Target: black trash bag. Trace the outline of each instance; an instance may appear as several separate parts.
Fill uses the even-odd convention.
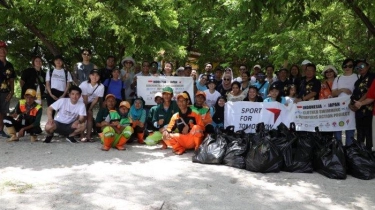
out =
[[[241,132],[237,132],[232,135],[225,135],[225,139],[227,140],[227,147],[225,155],[223,160],[223,164],[227,166],[243,169],[245,168],[245,156],[248,149],[249,135],[244,133],[243,131],[239,131]]]
[[[207,136],[199,147],[195,152],[194,156],[192,157],[192,161],[197,163],[208,164],[222,164],[223,159],[226,151],[227,144],[225,139],[223,135],[219,130],[215,134],[211,134],[207,135]]]
[[[353,144],[350,145],[346,147],[346,161],[348,169],[348,173],[355,177],[359,179],[368,180],[375,178],[375,157],[372,151],[368,150],[364,144],[364,143],[353,139]]]
[[[246,156],[246,170],[257,172],[265,173],[274,172],[279,172],[282,166],[283,159],[279,152],[278,148],[272,143],[269,134],[263,129],[257,129],[257,133],[254,136],[248,152]],[[264,127],[264,123],[262,127],[260,124],[260,128]],[[259,123],[257,126],[258,127]]]
[[[326,141],[326,143],[324,139],[320,142],[316,141],[314,152],[313,163],[314,170],[323,175],[329,178],[334,179],[346,179],[347,174],[346,171],[346,164],[344,150],[341,142],[340,142],[335,139],[331,139]]]
[[[291,140],[287,149],[286,148],[283,154],[284,160],[284,165],[282,169],[283,171],[299,173],[313,173],[313,149],[314,145],[311,133],[307,132],[295,132],[295,124],[291,123],[290,129],[290,133],[285,137]]]

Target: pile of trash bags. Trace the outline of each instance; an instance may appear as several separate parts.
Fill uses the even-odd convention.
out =
[[[208,134],[200,146],[195,152],[192,158],[193,162],[205,164],[219,164],[255,172],[266,173],[283,171],[297,173],[311,173],[315,171],[329,178],[336,179],[346,179],[348,173],[357,178],[367,180],[375,178],[375,157],[373,153],[366,148],[364,144],[353,139],[354,144],[344,147],[340,141],[321,134],[317,127],[315,132],[296,131],[294,122],[288,127],[281,123],[276,129],[268,131],[263,123],[259,123],[256,127],[256,134],[250,134],[240,131],[234,132],[234,127],[230,126],[223,130],[216,130],[213,134]]]

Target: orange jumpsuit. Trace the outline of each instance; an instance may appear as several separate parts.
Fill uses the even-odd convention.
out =
[[[187,113],[183,114],[179,112],[174,114],[171,119],[167,127],[167,131],[170,133],[170,137],[166,143],[171,146],[175,153],[181,154],[187,149],[197,149],[203,141],[204,133],[203,135],[204,125],[201,116],[194,112],[188,107]],[[189,133],[185,134],[181,133],[186,124],[189,126]],[[174,133],[171,131],[178,131]]]

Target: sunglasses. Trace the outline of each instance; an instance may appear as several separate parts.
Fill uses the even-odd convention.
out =
[[[347,64],[349,65],[344,65],[341,67],[345,69],[346,68],[353,68],[353,65],[351,64]]]
[[[361,64],[361,65],[355,67],[356,70],[361,70],[365,68],[367,66],[365,64]]]
[[[224,78],[224,81],[230,81],[230,78]]]
[[[85,56],[90,56],[90,54],[86,53],[81,54]]]

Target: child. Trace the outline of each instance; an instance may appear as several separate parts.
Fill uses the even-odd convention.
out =
[[[211,124],[212,124],[214,128],[218,127],[219,128],[224,128],[224,114],[225,116],[224,107],[227,100],[226,97],[222,96],[219,96],[214,106],[214,109],[211,110],[212,120],[213,120]]]
[[[129,114],[130,104],[126,101],[122,101],[119,106],[118,111],[114,110],[109,110],[109,114],[105,120],[109,124],[103,130],[101,137],[101,140],[103,144],[102,150],[107,151],[113,146],[119,150],[125,150],[125,144],[130,137],[134,131],[131,125],[131,119],[128,114]]]
[[[221,95],[216,89],[215,90],[216,86],[215,80],[213,75],[210,75],[209,78],[208,83],[207,85],[209,89],[204,91],[204,92],[206,95],[206,103],[208,107],[213,107],[215,104],[217,100],[217,98],[221,96]]]
[[[264,98],[264,102],[276,102],[276,101],[280,103],[285,105],[286,101],[284,97],[280,96],[279,91],[279,90],[276,84],[272,84],[269,91],[269,97],[265,99]]]
[[[287,96],[285,98],[286,102],[285,105],[288,106],[289,104],[293,104],[296,97],[296,91],[297,93],[296,86],[293,84],[289,85],[288,84],[287,91]]]

